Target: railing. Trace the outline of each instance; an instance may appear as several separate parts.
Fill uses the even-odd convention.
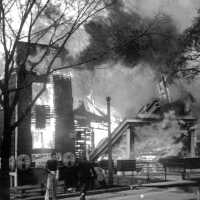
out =
[[[200,162],[200,158],[196,157],[192,158],[181,158],[171,157],[173,158],[168,158],[160,159],[160,164],[161,162],[163,166],[165,171],[165,181],[167,178],[167,172],[170,170],[177,171],[182,177],[182,179],[190,178],[191,175],[193,170],[197,170],[198,168],[200,171]],[[200,172],[199,170],[198,174],[200,174]],[[189,172],[187,171],[190,170]]]
[[[136,180],[143,180],[143,182],[148,182],[155,181],[155,179],[164,180],[164,168],[158,162],[142,161],[136,161],[135,169],[132,170],[131,176]],[[124,171],[122,174],[123,176],[129,175],[131,174],[126,172],[128,171]]]
[[[10,199],[15,200],[20,200],[32,198],[30,199],[34,200],[39,200],[39,199],[43,200],[44,199],[45,189],[46,191],[45,185],[25,185],[27,186],[23,186],[15,187],[10,189]],[[56,192],[58,196],[62,196],[64,192],[64,186],[62,182],[60,182],[57,184],[57,188]]]
[[[158,162],[145,161],[127,160],[117,160],[117,161],[114,166],[114,162],[113,164],[113,172],[115,175],[114,177],[116,181],[116,184],[120,184],[120,180],[124,179],[130,179],[129,184],[133,184],[134,183],[136,179],[142,179],[144,183],[145,182],[149,182],[155,180],[155,178],[161,180],[162,182],[165,178],[165,172],[163,166]],[[108,167],[108,160],[104,160],[99,162],[100,167],[102,167],[107,173]],[[128,181],[125,182],[128,183]]]

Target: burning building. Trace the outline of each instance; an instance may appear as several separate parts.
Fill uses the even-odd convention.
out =
[[[162,84],[162,87],[159,83],[159,90],[162,91],[160,98],[154,99],[150,102],[141,108],[135,117],[126,119],[112,132],[112,154],[114,160],[157,160],[162,157],[173,156],[180,156],[182,157],[189,156],[195,157],[196,142],[195,144],[196,133],[193,126],[197,123],[197,119],[191,115],[191,106],[194,100],[191,95],[186,95],[186,97],[173,102],[171,102],[168,88]],[[108,159],[108,141],[106,138],[91,154],[91,160],[104,159]],[[165,90],[163,94],[163,86]]]
[[[27,68],[31,66],[26,66],[21,71],[22,67],[20,64],[24,62],[22,61],[24,52],[28,51],[26,43],[18,43],[17,62],[19,66],[19,72],[17,75],[17,82],[18,86],[24,89],[20,90],[17,116],[18,120],[21,117],[27,108],[42,88],[45,83],[46,85],[46,89],[37,99],[30,112],[26,116],[18,128],[18,144],[17,148],[18,154],[36,154],[47,153],[54,149],[58,152],[64,153],[65,152],[74,152],[74,139],[73,132],[74,134],[73,115],[73,101],[72,94],[71,77],[68,75],[53,74],[47,77],[39,74],[39,73],[31,71],[31,73]],[[32,44],[30,50],[30,59],[26,63],[33,61],[41,52],[45,47],[46,45]],[[30,86],[24,88],[23,87],[25,83]],[[40,66],[41,68],[46,66]]]
[[[192,117],[178,117],[174,118],[170,123],[166,117],[165,119],[154,115],[143,118],[138,117],[126,119],[113,131],[112,136],[112,148],[113,160],[121,160],[133,159],[140,160],[156,160],[161,157],[170,156],[193,156],[194,146],[193,140],[194,132],[191,128],[195,123],[196,119]],[[91,154],[91,160],[102,159],[107,159],[107,147],[108,141],[107,139],[99,145]]]
[[[94,127],[92,125],[92,121],[94,124],[94,122],[99,124],[104,123],[107,121],[106,115],[97,108],[100,113],[98,115],[90,111],[88,111],[85,105],[84,100],[79,106],[79,107],[74,110],[75,130],[75,152],[76,156],[78,159],[89,158],[89,155],[94,148],[95,147],[95,143],[94,139],[95,139],[94,131]]]

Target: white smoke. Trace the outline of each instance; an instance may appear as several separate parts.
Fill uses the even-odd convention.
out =
[[[98,106],[98,104],[105,107],[106,103],[105,97],[110,96],[112,100],[111,101],[112,106],[120,113],[122,117],[133,116],[135,115],[139,108],[149,102],[152,98],[157,97],[155,75],[152,70],[148,67],[141,65],[133,69],[126,68],[119,63],[117,66],[111,67],[104,65],[105,68],[97,69],[93,71],[75,71],[72,79],[73,95],[75,99],[83,99],[90,94],[91,91],[93,91],[93,96]]]

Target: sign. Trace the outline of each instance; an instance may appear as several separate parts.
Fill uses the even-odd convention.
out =
[[[49,153],[39,153],[41,154],[37,153],[39,154],[32,154],[32,162],[36,163],[35,164],[35,167],[38,168],[42,167],[43,169],[46,165],[46,162],[51,158],[51,154]]]
[[[108,160],[100,160],[98,163],[101,168],[105,170],[108,170]],[[112,166],[114,169],[114,163],[112,159]]]
[[[134,171],[136,168],[136,160],[117,160],[117,170],[120,171]]]
[[[17,161],[17,168],[23,171],[28,170],[30,168],[31,164],[31,160],[29,156],[25,154],[22,154],[18,156]]]
[[[76,161],[74,154],[70,152],[66,152],[63,156],[63,164],[67,167],[73,166],[75,163],[75,159]]]

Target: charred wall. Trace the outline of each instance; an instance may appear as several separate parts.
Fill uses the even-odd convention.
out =
[[[18,154],[31,154],[32,150],[32,143],[31,124],[31,112],[28,112],[25,117],[21,122],[18,127]],[[32,99],[32,88],[31,86],[24,89],[22,89],[19,91],[18,110],[18,119],[20,119],[24,114],[29,104],[31,103]],[[21,88],[25,85],[27,85],[31,80],[32,82],[32,76],[29,74],[21,71],[18,75],[18,87]]]
[[[74,130],[73,120],[74,122],[73,115],[73,103],[72,92],[71,79],[69,78],[65,78],[62,76],[58,75],[54,75],[53,77],[54,87],[54,93],[55,93],[54,97],[55,105],[56,129],[55,146],[57,151],[62,152],[68,152],[66,151],[74,152],[74,144],[75,146],[73,134]]]

